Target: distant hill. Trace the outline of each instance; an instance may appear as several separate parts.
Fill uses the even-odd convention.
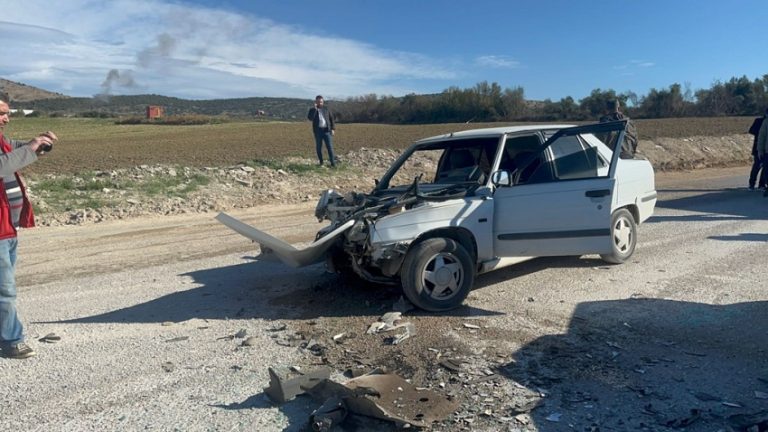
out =
[[[98,116],[102,115],[133,116],[143,116],[148,105],[164,106],[165,115],[201,114],[206,115],[227,115],[237,117],[250,117],[258,115],[266,117],[289,120],[305,118],[308,109],[311,105],[311,100],[284,98],[257,97],[233,99],[192,100],[156,95],[134,95],[130,96],[107,96],[90,98],[74,97],[63,99],[46,99],[15,103],[14,107],[41,111],[49,115],[81,115]]]
[[[226,115],[238,117],[251,117],[257,115],[275,119],[296,120],[304,119],[312,101],[307,99],[262,97],[207,100],[190,100],[151,94],[147,95],[117,96],[104,95],[90,98],[72,97],[59,93],[52,92],[24,84],[0,78],[0,90],[7,92],[15,108],[37,110],[49,115],[130,116],[143,116],[148,105],[163,105],[166,115],[200,114],[207,115]]]
[[[8,94],[12,102],[24,102],[36,100],[69,98],[70,97],[60,93],[52,92],[24,84],[0,78],[0,90]]]

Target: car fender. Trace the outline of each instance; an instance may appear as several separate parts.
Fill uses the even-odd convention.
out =
[[[419,238],[423,237],[425,233],[447,228],[461,228],[467,230],[474,239],[477,246],[477,259],[487,259],[493,256],[493,241],[492,237],[493,221],[493,200],[474,197],[465,198],[438,202],[429,202],[414,208],[381,218],[371,225],[371,245],[374,249],[399,243],[410,243]]]

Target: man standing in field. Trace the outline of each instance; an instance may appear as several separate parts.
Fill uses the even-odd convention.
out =
[[[0,146],[2,150],[0,157],[0,348],[3,358],[22,359],[34,356],[36,353],[24,342],[23,327],[18,317],[16,306],[16,298],[15,267],[17,251],[17,227],[34,227],[33,212],[21,179],[16,171],[36,161],[38,156],[51,150],[54,142],[58,139],[53,132],[43,132],[29,142],[8,139],[4,135],[4,129],[10,120],[9,98],[4,94],[0,94]]]
[[[750,190],[754,190],[756,183],[759,189],[762,189],[766,187],[766,170],[762,169],[763,162],[757,151],[758,136],[762,125],[768,113],[768,107],[765,113],[762,117],[755,118],[748,132],[754,136],[752,153],[753,157],[753,163],[748,182]],[[759,175],[759,181],[758,178],[758,173]]]
[[[328,108],[324,106],[324,100],[323,96],[319,95],[315,99],[315,104],[309,111],[307,117],[312,123],[313,132],[315,139],[317,156],[319,161],[319,165],[323,165],[322,143],[325,142],[331,167],[335,167],[335,159],[332,141],[332,137],[335,133],[335,127],[333,115]]]

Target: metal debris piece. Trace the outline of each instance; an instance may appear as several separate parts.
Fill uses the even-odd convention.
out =
[[[449,358],[446,358],[439,362],[439,365],[444,367],[445,368],[450,370],[456,372],[460,371],[462,367],[462,363],[458,360]]]
[[[57,335],[54,333],[49,333],[42,337],[43,338],[37,339],[41,342],[48,343],[55,343],[61,340],[61,337]]]
[[[351,379],[343,383],[326,380],[309,391],[315,398],[323,398],[336,397],[342,400],[349,412],[394,422],[399,426],[412,425],[418,427],[427,427],[434,422],[445,419],[458,408],[459,404],[458,400],[452,400],[433,391],[427,390],[419,390],[401,377],[394,374],[379,373],[375,371],[370,374]]]
[[[380,332],[385,326],[386,328],[386,323],[380,322],[375,322],[371,324],[366,332],[366,334],[376,334]]]
[[[169,343],[172,342],[177,342],[184,341],[189,339],[189,336],[179,336],[181,337],[177,337],[170,339],[166,340],[165,342]]]
[[[236,338],[244,338],[247,334],[247,333],[246,329],[241,329],[233,336]]]
[[[415,326],[412,323],[408,322],[401,325],[399,325],[395,328],[404,328],[405,332],[392,337],[390,343],[393,345],[397,345],[401,343],[405,340],[416,334]]]
[[[310,415],[310,424],[313,431],[320,432],[330,432],[333,427],[341,423],[347,417],[347,408],[344,402],[338,397],[333,397],[328,399],[317,409]]]
[[[737,408],[743,408],[743,405],[742,405],[738,403],[723,401],[721,404],[728,407]]]
[[[463,323],[463,325],[465,328],[472,329],[480,329],[481,327],[477,325],[468,323]]]
[[[383,322],[389,326],[394,326],[394,323],[402,318],[402,313],[400,312],[388,312],[383,315],[380,319],[381,322]]]
[[[330,378],[331,369],[322,366],[306,372],[291,371],[289,367],[285,366],[268,367],[268,371],[270,378],[270,385],[263,390],[273,401],[280,403],[284,403],[293,399],[298,395],[310,390],[319,383]]]
[[[387,343],[395,345],[400,343],[404,340],[416,334],[414,325],[409,322],[396,324],[394,323],[402,319],[402,312],[387,312],[378,321],[371,324],[365,334],[377,334],[383,332],[393,331],[398,329],[405,328],[405,332],[387,339]]]

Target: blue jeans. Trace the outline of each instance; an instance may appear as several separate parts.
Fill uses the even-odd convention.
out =
[[[15,268],[17,253],[17,247],[18,241],[16,237],[8,239],[0,240],[0,347],[5,348],[23,341],[23,327],[18,318],[16,307],[16,299],[17,293],[15,279]]]
[[[315,136],[317,156],[320,164],[323,164],[322,144],[324,140],[325,142],[329,159],[331,166],[335,166],[335,158],[333,148],[331,131],[315,131],[314,136]]]

